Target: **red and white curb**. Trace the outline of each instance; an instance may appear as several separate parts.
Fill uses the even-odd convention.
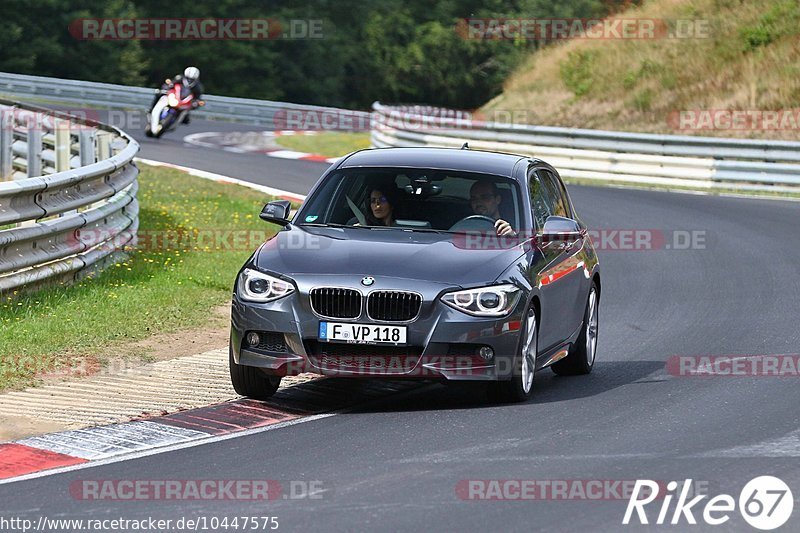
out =
[[[376,399],[418,387],[420,383],[412,380],[375,382],[350,379],[315,379],[279,390],[275,397],[268,402],[240,399],[174,413],[158,417],[37,436],[0,444],[0,484],[2,484],[151,455],[288,426],[332,416],[339,412]]]
[[[235,153],[256,153],[276,158],[317,162],[324,163],[335,163],[339,158],[285,149],[275,146],[274,141],[275,137],[293,135],[317,135],[318,131],[297,131],[279,130],[277,131],[245,132],[202,132],[188,135],[183,138],[184,142],[198,147],[217,149]]]
[[[0,480],[10,480],[26,475],[61,467],[67,467],[121,456],[140,451],[167,447],[254,428],[262,427],[298,418],[301,414],[284,412],[255,404],[245,399],[224,404],[182,412],[153,420],[136,421],[63,432],[23,439],[12,443],[0,444]]]

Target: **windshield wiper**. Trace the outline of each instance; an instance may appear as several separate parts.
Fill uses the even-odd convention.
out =
[[[417,232],[422,232],[442,234],[447,234],[454,233],[447,230],[442,230],[430,228],[418,228],[403,226],[375,226],[353,225],[334,223],[304,223],[297,226],[325,227],[359,229],[382,230],[399,230]]]
[[[443,230],[430,228],[418,228],[399,226],[395,226],[395,228],[414,232],[422,232],[442,234],[454,233],[447,230]]]
[[[335,223],[302,223],[297,226],[325,227],[343,228],[366,229],[374,229],[379,228],[374,226],[359,226],[343,224]]]

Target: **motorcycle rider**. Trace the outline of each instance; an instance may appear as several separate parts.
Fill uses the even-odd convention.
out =
[[[183,75],[179,74],[171,78],[167,78],[155,95],[149,109],[148,115],[149,115],[163,94],[177,84],[183,84],[185,88],[189,89],[193,96],[192,107],[195,108],[201,105],[201,98],[203,91],[203,87],[199,80],[200,72],[198,68],[193,66],[189,66],[184,69]],[[189,112],[187,113],[182,122],[184,124],[190,124]]]

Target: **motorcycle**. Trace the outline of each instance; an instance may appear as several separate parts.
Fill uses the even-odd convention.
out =
[[[146,136],[159,138],[163,134],[172,129],[178,124],[182,122],[190,111],[205,104],[203,100],[196,100],[191,90],[179,82],[162,91],[162,95],[153,108],[148,117],[148,123],[145,129]]]

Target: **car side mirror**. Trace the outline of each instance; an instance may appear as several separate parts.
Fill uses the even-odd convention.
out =
[[[291,203],[287,200],[278,200],[267,203],[262,210],[259,217],[263,220],[277,224],[281,226],[286,226],[290,223],[289,218],[291,207]]]
[[[581,230],[577,221],[569,218],[557,216],[549,216],[546,220],[543,228],[541,240],[545,243],[556,241],[565,242],[571,242],[575,241],[581,237]]]

